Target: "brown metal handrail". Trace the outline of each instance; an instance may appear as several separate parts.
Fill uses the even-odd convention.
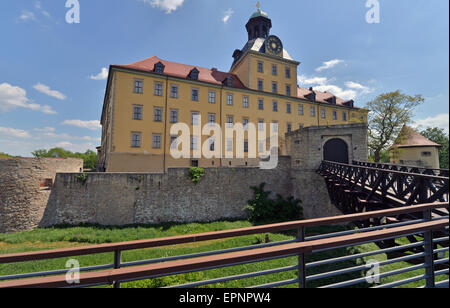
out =
[[[221,231],[190,235],[161,238],[127,242],[96,245],[63,249],[21,253],[0,255],[0,264],[40,260],[103,253],[141,249],[181,244],[221,239],[249,235],[272,232],[276,232],[303,228],[343,223],[381,217],[393,216],[405,214],[416,213],[439,208],[448,208],[449,203],[432,203],[385,210],[376,211],[331,217],[281,223],[259,226],[230,230]]]
[[[309,253],[313,251],[328,248],[333,248],[347,245],[358,244],[370,241],[375,241],[389,237],[398,237],[417,232],[427,232],[444,228],[449,225],[449,220],[441,221],[433,221],[406,226],[383,230],[330,238],[306,242],[283,245],[276,247],[264,248],[198,258],[127,268],[101,271],[80,274],[80,285],[105,284],[111,284],[117,281],[148,277],[158,275],[169,275],[188,270],[202,269],[215,266],[224,266],[231,265],[242,262],[250,262],[264,259]],[[72,286],[67,283],[65,275],[59,276],[0,282],[0,288],[5,287],[10,288],[19,287],[44,287],[48,288],[55,287],[65,287]]]

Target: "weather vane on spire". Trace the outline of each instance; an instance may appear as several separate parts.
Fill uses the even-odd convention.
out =
[[[256,6],[258,10],[259,11],[260,11],[261,5],[260,1],[258,1],[256,5]]]

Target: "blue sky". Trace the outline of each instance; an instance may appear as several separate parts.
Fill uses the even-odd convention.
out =
[[[0,0],[0,31],[2,43],[0,50],[0,152],[27,156],[35,149],[60,146],[73,151],[84,151],[100,145],[101,130],[99,124],[107,73],[104,69],[111,64],[128,64],[154,55],[166,60],[229,71],[234,50],[243,46],[247,39],[245,24],[256,9],[256,0],[80,0],[80,24],[66,23],[66,0]],[[302,63],[299,68],[299,81],[301,86],[330,91],[341,97],[355,99],[356,105],[361,107],[379,94],[399,89],[410,95],[422,94],[427,102],[416,111],[415,125],[448,127],[449,109],[449,2],[444,0],[380,0],[380,23],[366,23],[366,0],[276,0],[261,0],[262,10],[269,14],[273,25],[271,33],[280,37],[291,56]]]

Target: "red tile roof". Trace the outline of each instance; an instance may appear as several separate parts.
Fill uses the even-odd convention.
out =
[[[412,147],[421,147],[425,146],[425,147],[429,146],[436,147],[441,147],[441,145],[431,141],[425,137],[420,134],[412,128],[406,125],[402,128],[402,129],[393,147],[401,148]]]
[[[126,65],[115,65],[116,67],[120,67],[142,71],[150,72],[154,72],[154,67],[156,63],[161,62],[165,67],[164,71],[164,75],[167,75],[180,78],[187,79],[190,72],[195,68],[199,71],[198,81],[200,81],[220,85],[222,85],[225,79],[230,76],[233,77],[233,87],[238,88],[247,89],[236,75],[224,72],[219,71],[215,69],[211,69],[177,63],[163,60],[155,56],[132,64]]]
[[[213,84],[222,85],[227,77],[233,77],[233,87],[244,89],[248,89],[236,75],[229,73],[219,71],[215,69],[211,69],[177,63],[176,62],[166,61],[155,56],[150,58],[127,65],[114,65],[114,67],[118,67],[136,70],[146,72],[154,72],[155,64],[160,62],[165,66],[164,75],[187,79],[191,71],[195,68],[200,72],[197,80]],[[316,95],[315,102],[327,104],[332,104],[328,100],[334,98],[333,94],[326,92],[321,92],[314,90],[298,87],[297,88],[297,94],[298,98],[306,100],[312,100],[309,96],[313,91]],[[336,105],[344,106],[350,102],[337,97],[336,98]]]

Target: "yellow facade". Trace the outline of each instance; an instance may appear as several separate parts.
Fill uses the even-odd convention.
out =
[[[197,112],[202,118],[201,128],[213,117],[216,123],[225,130],[227,121],[231,116],[234,123],[243,123],[247,121],[255,126],[258,132],[258,123],[278,123],[280,154],[286,154],[284,143],[284,136],[289,130],[294,131],[301,127],[348,124],[353,123],[367,123],[367,111],[338,104],[334,105],[321,102],[297,98],[297,88],[298,62],[279,56],[248,50],[233,66],[230,72],[239,78],[246,88],[233,87],[148,71],[142,71],[120,67],[111,67],[102,118],[103,131],[100,164],[104,171],[117,172],[162,172],[174,167],[188,167],[195,163],[202,167],[258,165],[259,159],[249,159],[247,153],[243,159],[225,159],[227,138],[222,137],[222,157],[212,158],[173,159],[170,154],[172,137],[170,133],[172,125],[171,111],[177,111],[178,123],[187,123],[193,133],[192,114]],[[133,118],[134,106],[140,107],[142,114],[139,120]],[[140,147],[133,147],[133,134],[139,134]],[[203,136],[197,143],[200,148],[208,142],[209,136]],[[141,81],[142,89],[139,94],[134,90],[136,80]],[[171,85],[177,85],[178,93],[176,98],[171,96]],[[192,89],[198,89],[198,101],[192,100]],[[154,145],[154,136],[161,136],[160,147]],[[211,91],[215,92],[215,102],[211,103],[208,96]],[[263,91],[258,90],[258,80],[263,80]],[[233,139],[233,153],[236,157],[236,138]],[[161,119],[155,120],[155,112],[161,113]],[[276,94],[273,90],[273,83],[277,84]],[[155,91],[155,83],[161,86]],[[248,108],[244,102],[248,100]],[[270,137],[267,131],[266,138]],[[287,86],[291,89],[289,94]]]
[[[428,147],[424,146],[422,147],[407,147],[391,149],[390,153],[391,159],[391,163],[396,164],[414,166],[425,168],[434,169],[440,169],[439,153],[439,149],[436,147]]]

